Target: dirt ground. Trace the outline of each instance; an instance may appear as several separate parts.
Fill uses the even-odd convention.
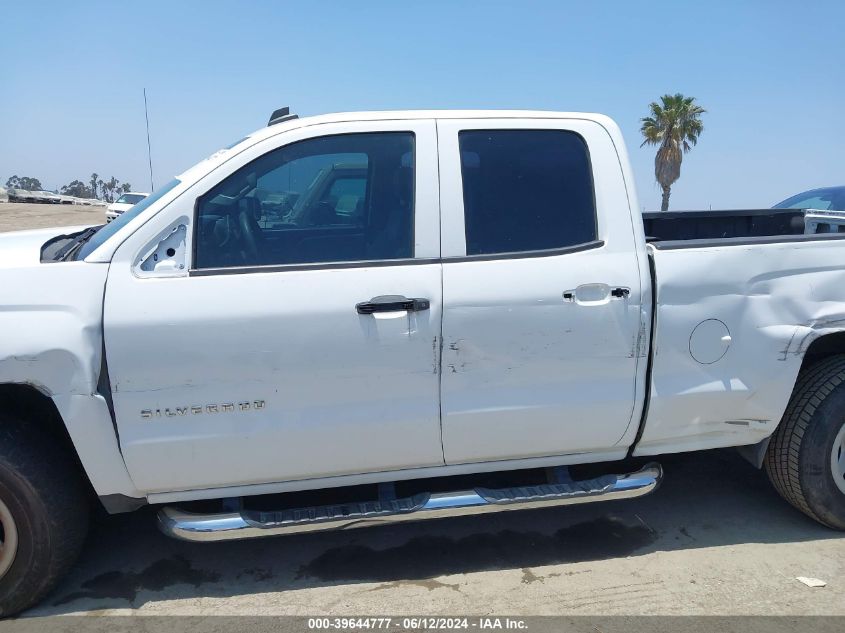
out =
[[[5,232],[25,229],[105,223],[105,207],[93,206],[17,203],[0,202],[0,232]]]
[[[168,539],[157,531],[153,509],[97,519],[80,562],[52,595],[26,615],[79,614],[208,615],[212,614],[371,615],[594,615],[679,614],[845,615],[845,536],[814,523],[778,497],[763,474],[742,460],[733,450],[667,456],[659,460],[665,467],[665,484],[650,497],[549,510],[516,512],[348,531],[212,544],[195,544]],[[0,230],[103,222],[103,208],[0,204]],[[811,588],[796,580],[799,575],[826,580],[826,587]]]
[[[173,540],[157,532],[153,510],[98,519],[77,568],[45,602],[27,614],[262,615],[557,615],[806,614],[845,615],[845,537],[819,525],[787,505],[773,490],[764,475],[729,450],[664,457],[665,484],[647,498],[554,509],[504,513],[348,531],[285,536],[247,541],[199,544]],[[811,588],[795,580],[798,575],[826,580],[826,587]]]

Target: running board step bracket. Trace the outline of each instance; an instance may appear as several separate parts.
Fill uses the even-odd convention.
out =
[[[166,506],[158,512],[159,527],[165,534],[181,540],[210,542],[335,529],[340,530],[402,522],[512,510],[562,506],[609,500],[636,498],[653,492],[660,485],[663,474],[660,464],[651,463],[636,472],[622,475],[602,475],[596,479],[498,489],[478,488],[454,492],[422,493],[410,497],[263,512],[246,510],[209,514],[190,513],[173,506]]]

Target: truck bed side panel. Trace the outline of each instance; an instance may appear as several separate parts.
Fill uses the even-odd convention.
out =
[[[800,209],[753,209],[755,210],[719,211],[692,211],[644,213],[642,216],[645,233],[650,240],[669,241],[678,240],[744,238],[783,235],[799,235],[804,233],[804,211]]]
[[[730,244],[666,250],[650,247],[656,265],[657,307],[650,408],[643,433],[634,455],[646,455],[758,443],[773,432],[783,414],[807,348],[816,337],[845,330],[845,243],[821,240],[760,244]]]

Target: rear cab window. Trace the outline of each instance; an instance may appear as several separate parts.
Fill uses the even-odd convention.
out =
[[[495,129],[491,130],[465,130],[458,133],[462,181],[467,256],[524,253],[562,249],[590,243],[597,239],[596,209],[590,160],[586,143],[578,133],[566,130],[522,129]]]

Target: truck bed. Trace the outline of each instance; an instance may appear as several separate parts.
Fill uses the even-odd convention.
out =
[[[804,234],[804,209],[753,209],[748,210],[691,211],[643,213],[643,220],[646,239],[650,242],[662,242],[696,240],[717,240],[731,238],[753,238]]]

